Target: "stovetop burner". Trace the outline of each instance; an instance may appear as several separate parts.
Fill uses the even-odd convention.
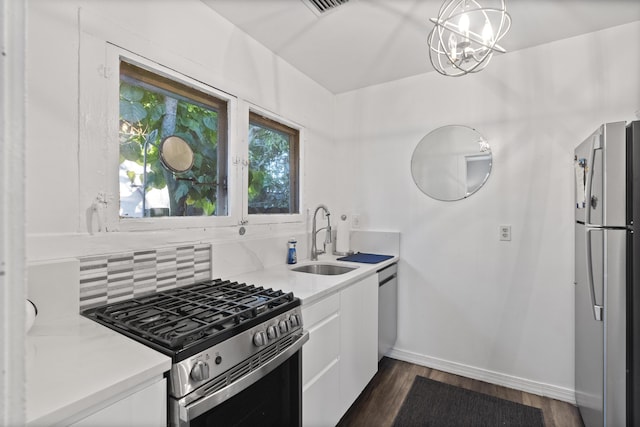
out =
[[[300,301],[290,293],[218,279],[139,297],[124,301],[86,310],[82,314],[88,317],[173,357],[174,361],[183,359],[299,305]]]

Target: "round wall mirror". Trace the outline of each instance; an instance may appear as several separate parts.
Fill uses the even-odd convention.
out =
[[[459,125],[448,125],[436,129],[423,137],[415,149],[411,161],[411,172],[415,183],[422,192],[435,199],[445,201],[451,201],[463,199],[478,191],[488,179],[492,166],[492,155],[489,145],[484,137],[473,128]]]
[[[190,170],[193,165],[194,157],[193,151],[185,140],[177,136],[173,135],[166,138],[161,142],[160,149],[161,161],[170,171],[177,173],[182,173]]]

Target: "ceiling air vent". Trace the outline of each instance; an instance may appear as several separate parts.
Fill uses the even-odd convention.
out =
[[[336,8],[348,2],[350,0],[302,0],[303,3],[309,7],[312,12],[318,16],[320,16],[331,10]]]

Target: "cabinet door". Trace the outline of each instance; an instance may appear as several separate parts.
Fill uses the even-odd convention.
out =
[[[378,363],[377,353],[378,347],[378,284],[377,275],[372,275],[346,288],[341,293],[340,308],[341,316],[340,385],[342,413],[346,411],[356,399],[377,371]]]
[[[73,424],[72,427],[133,426],[148,426],[163,427],[167,425],[167,410],[166,381],[163,377],[161,380],[112,404]]]

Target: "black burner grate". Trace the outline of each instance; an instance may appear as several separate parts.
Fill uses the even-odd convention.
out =
[[[160,349],[171,355],[198,343],[204,343],[208,346],[214,345],[221,341],[299,304],[299,300],[294,298],[293,294],[271,289],[217,279],[213,281],[205,282],[148,295],[83,311],[84,315],[136,339]]]

